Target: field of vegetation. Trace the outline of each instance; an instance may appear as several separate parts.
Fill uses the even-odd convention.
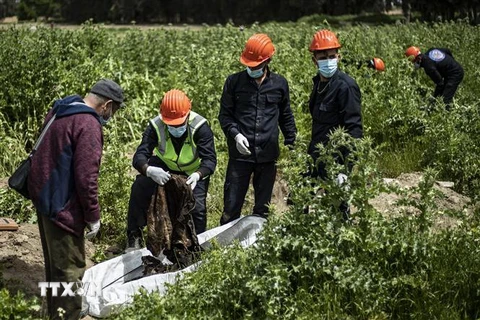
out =
[[[289,186],[295,204],[282,214],[273,214],[256,247],[248,249],[237,247],[214,250],[203,257],[204,262],[198,271],[185,277],[164,296],[144,294],[138,296],[133,306],[117,315],[123,319],[188,319],[192,318],[229,319],[474,319],[480,318],[480,238],[478,201],[480,189],[480,115],[479,111],[480,63],[480,28],[461,22],[454,23],[371,26],[361,25],[335,28],[343,47],[341,68],[356,79],[361,89],[365,140],[354,142],[337,132],[330,146],[321,151],[328,162],[338,145],[356,145],[352,160],[357,164],[346,189],[329,182],[313,181],[316,187],[331,190],[326,196],[312,199],[310,184],[300,178],[308,159],[305,154],[309,139],[311,122],[308,110],[308,99],[316,69],[311,61],[308,46],[315,31],[328,26],[324,21],[307,19],[298,23],[252,25],[242,30],[232,25],[179,30],[108,30],[100,26],[87,24],[76,30],[11,28],[0,31],[0,152],[0,177],[6,178],[32,147],[46,113],[55,99],[75,93],[83,95],[99,78],[108,77],[117,80],[126,90],[127,108],[120,111],[105,129],[105,144],[100,177],[100,202],[102,209],[102,230],[97,242],[98,248],[113,243],[124,244],[128,200],[132,181],[131,157],[149,120],[156,116],[162,94],[173,88],[183,89],[192,100],[193,109],[208,119],[214,132],[218,158],[218,168],[211,181],[208,200],[208,228],[217,227],[223,204],[223,183],[227,160],[227,145],[217,119],[223,83],[228,75],[243,69],[238,60],[245,41],[255,32],[268,33],[278,50],[269,66],[289,80],[291,101],[299,133],[294,152],[282,148],[278,172]],[[455,104],[450,112],[445,111],[439,101],[426,108],[434,85],[422,70],[416,72],[402,53],[409,45],[416,45],[425,50],[433,46],[448,47],[465,69],[465,78],[456,96]],[[436,204],[438,196],[433,187],[435,179],[454,181],[455,190],[473,199],[469,210],[439,211]],[[36,222],[32,205],[7,188],[0,188],[0,216],[10,216],[21,222]],[[38,302],[4,290],[0,290],[0,319],[36,317],[32,311]],[[399,215],[385,216],[374,209],[368,200],[385,191],[399,193],[414,211]],[[398,190],[382,183],[382,179],[413,171],[424,171],[424,181],[415,190]],[[335,209],[340,199],[348,199],[356,211],[353,225],[346,225]],[[374,56],[382,58],[387,65],[384,73],[357,67],[356,63]],[[454,228],[438,228],[434,222],[441,215],[453,217],[461,222]],[[305,204],[314,209],[314,214],[302,215]],[[332,164],[332,176],[343,169]],[[249,195],[245,213],[251,208],[252,199]],[[98,261],[105,258],[99,249]]]

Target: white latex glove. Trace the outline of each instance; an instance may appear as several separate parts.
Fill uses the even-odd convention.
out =
[[[89,231],[85,236],[85,239],[91,239],[95,237],[98,232],[100,228],[100,220],[86,224]]]
[[[239,133],[235,136],[236,146],[237,150],[243,155],[250,155],[251,153],[249,149],[248,150],[249,144],[249,143],[246,137],[240,133]]]
[[[344,173],[339,173],[337,176],[336,181],[337,185],[341,186],[345,186],[347,189],[348,191],[348,186],[347,184],[346,186],[347,179],[348,181],[347,175],[343,174]]]
[[[194,172],[187,178],[186,183],[188,185],[190,185],[193,191],[196,186],[196,185],[200,179],[200,174],[198,172]]]
[[[347,176],[345,174],[341,173],[339,173],[336,179],[336,183],[340,186],[342,186],[345,182],[346,184],[347,178]]]
[[[149,177],[162,187],[166,182],[168,182],[171,177],[170,173],[166,171],[161,168],[152,166],[148,166],[146,172],[146,176]]]

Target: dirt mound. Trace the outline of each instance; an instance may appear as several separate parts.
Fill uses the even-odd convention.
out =
[[[40,296],[40,291],[38,287],[38,282],[45,281],[45,276],[43,254],[39,232],[37,224],[20,224],[18,231],[0,231],[0,287],[7,287],[12,294],[19,290],[28,296]],[[88,258],[94,253],[93,243],[86,241],[87,263],[87,268],[93,265],[92,261]]]
[[[463,211],[469,215],[472,211],[469,205],[471,199],[452,190],[453,184],[452,182],[435,181],[434,189],[436,193],[435,200],[435,204],[437,208],[438,215],[436,219],[436,225],[445,227],[457,225],[458,220],[442,213],[452,211]],[[393,216],[401,214],[415,214],[419,212],[416,208],[408,206],[401,206],[396,203],[401,199],[400,195],[393,193],[382,193],[375,198],[370,200],[370,204],[380,212],[386,215]],[[384,183],[396,185],[402,189],[408,190],[417,187],[423,178],[423,174],[418,172],[402,174],[395,179],[384,179]],[[420,195],[414,193],[412,199],[420,199]]]

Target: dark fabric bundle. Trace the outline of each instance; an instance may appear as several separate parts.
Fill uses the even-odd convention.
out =
[[[191,188],[186,183],[186,177],[179,175],[172,175],[172,178],[163,186],[158,186],[156,191],[153,196],[147,215],[147,247],[155,258],[162,252],[175,264],[169,270],[181,269],[193,263],[196,254],[200,249],[192,217],[190,213],[195,206],[195,202]],[[144,271],[158,269],[157,272],[149,272],[153,275],[164,268],[156,268],[151,266]]]

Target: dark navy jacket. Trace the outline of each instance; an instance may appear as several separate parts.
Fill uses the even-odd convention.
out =
[[[219,122],[227,138],[230,159],[259,163],[275,161],[279,155],[279,126],[283,134],[285,145],[294,145],[297,131],[290,103],[288,82],[285,78],[266,69],[268,74],[259,87],[255,80],[249,76],[246,70],[230,75],[225,82],[220,103]],[[247,138],[251,155],[242,155],[238,152],[234,138],[239,132]]]
[[[425,72],[437,86],[435,91],[434,96],[438,96],[442,93],[444,84],[449,81],[462,81],[464,73],[462,66],[454,59],[450,50],[445,48],[431,48],[424,54],[420,54],[420,67],[424,68]]]
[[[324,144],[329,141],[328,135],[336,129],[342,126],[353,138],[361,138],[363,134],[361,110],[361,94],[358,86],[354,79],[343,72],[338,70],[323,87],[320,84],[320,76],[318,75],[313,78],[313,89],[310,96],[309,105],[310,112],[312,116],[312,138],[309,146],[308,153],[316,159],[315,153],[316,145],[320,143]]]
[[[46,215],[62,228],[79,236],[83,233],[86,223],[100,220],[98,197],[98,177],[103,145],[102,129],[98,115],[94,109],[87,106],[79,95],[75,95],[56,101],[45,119],[44,126],[55,113],[57,117],[50,126],[32,159],[32,165],[28,180],[28,188],[34,204],[39,213]],[[80,104],[71,104],[75,102]]]

